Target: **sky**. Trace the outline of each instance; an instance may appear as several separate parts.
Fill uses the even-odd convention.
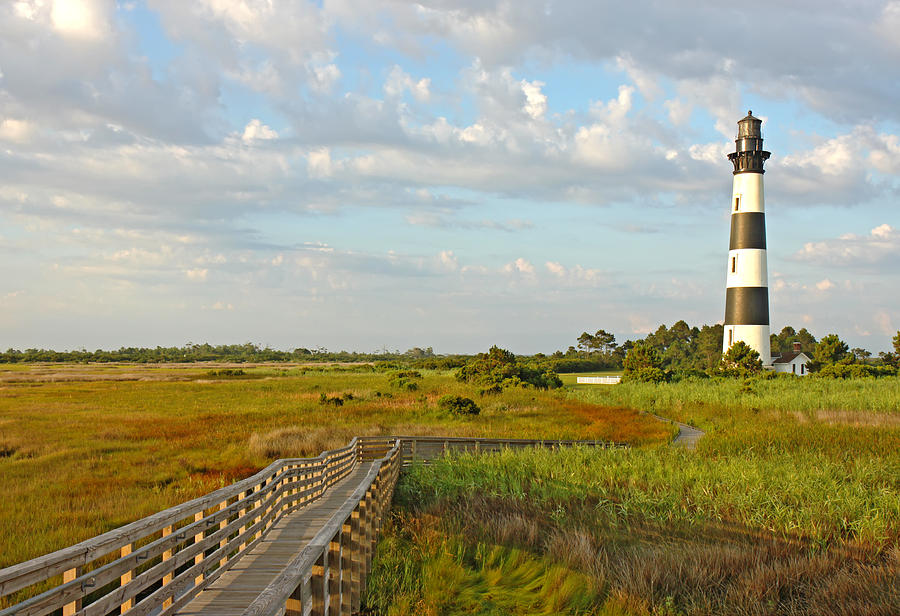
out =
[[[682,319],[693,325],[723,322],[733,152],[736,123],[750,109],[761,119],[769,159],[765,176],[772,330],[807,327],[817,337],[836,332],[853,347],[888,351],[900,321],[900,1],[758,1],[753,3],[574,0],[365,0],[0,0],[0,347],[65,349],[250,342],[285,349],[300,347],[368,351],[432,346],[437,353],[478,353],[494,343],[521,354],[568,348],[582,331],[611,330],[620,342]]]

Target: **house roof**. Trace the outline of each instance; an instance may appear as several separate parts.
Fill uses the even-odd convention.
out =
[[[790,363],[800,356],[804,356],[803,357],[807,363],[811,359],[802,352],[787,352],[782,354],[777,358],[773,360],[773,364],[785,364]]]

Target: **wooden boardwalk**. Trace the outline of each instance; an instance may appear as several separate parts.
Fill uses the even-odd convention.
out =
[[[351,616],[360,610],[380,528],[389,508],[402,465],[415,460],[427,460],[452,452],[485,453],[517,448],[585,446],[605,448],[619,445],[596,441],[574,441],[406,436],[356,437],[346,447],[326,452],[315,458],[279,460],[247,479],[56,552],[0,570],[0,616],[108,616],[118,614],[133,616]]]
[[[264,539],[245,554],[212,584],[202,591],[183,608],[175,613],[179,616],[240,616],[255,599],[272,583],[291,561],[295,559],[348,499],[372,467],[372,462],[363,462],[346,477],[334,485],[318,500],[284,517],[270,529]]]

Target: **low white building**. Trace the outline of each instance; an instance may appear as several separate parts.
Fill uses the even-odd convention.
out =
[[[787,373],[794,374],[798,376],[805,376],[809,374],[807,364],[812,360],[807,355],[800,350],[801,345],[798,341],[793,344],[793,351],[781,354],[781,356],[774,358],[772,366],[776,372]]]

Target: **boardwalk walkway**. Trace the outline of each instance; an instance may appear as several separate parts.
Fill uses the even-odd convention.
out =
[[[245,610],[282,572],[287,564],[294,560],[355,490],[371,468],[372,462],[359,464],[353,472],[330,488],[322,498],[284,517],[270,529],[262,541],[244,555],[220,577],[183,608],[175,613],[179,616],[241,616]]]
[[[281,459],[249,478],[62,550],[0,570],[0,616],[109,616],[113,614],[136,616],[348,616],[359,612],[379,532],[403,464],[416,459],[430,459],[453,451],[479,453],[515,448],[585,446],[605,448],[622,445],[608,442],[510,439],[387,436],[354,438],[347,446],[309,459]]]

